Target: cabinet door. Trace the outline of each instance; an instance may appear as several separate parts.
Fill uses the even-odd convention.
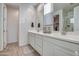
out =
[[[42,54],[42,44],[43,42],[42,41],[43,37],[39,35],[36,35],[35,44],[35,49],[36,49],[38,53],[40,53],[41,56]]]
[[[32,37],[30,32],[29,35],[29,39],[28,37],[29,41],[30,46],[32,42]]]
[[[74,54],[66,49],[59,46],[55,45],[54,50],[55,48],[55,56],[74,56]]]
[[[29,33],[29,43],[34,49],[35,43],[35,35],[31,33]]]
[[[48,41],[44,40],[43,41],[43,55],[46,56],[54,56],[54,45]]]
[[[43,37],[39,35],[36,35],[36,40],[35,38],[36,44],[36,45],[40,45],[38,46],[42,47],[42,41]]]

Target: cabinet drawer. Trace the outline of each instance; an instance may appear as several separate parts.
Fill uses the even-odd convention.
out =
[[[58,43],[54,43],[65,48],[71,51],[75,51],[73,52],[78,51],[79,51],[79,45],[74,43],[63,41],[59,40],[55,40],[53,41]]]
[[[35,41],[37,46],[38,44],[41,48],[42,46],[42,40],[43,38],[41,36],[37,35]]]

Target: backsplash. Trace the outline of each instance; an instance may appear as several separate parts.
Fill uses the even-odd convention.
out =
[[[52,31],[52,27],[50,26],[47,26],[43,27],[43,32],[46,33],[51,33]]]

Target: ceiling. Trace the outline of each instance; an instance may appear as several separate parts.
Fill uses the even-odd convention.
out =
[[[20,5],[25,4],[28,6],[33,5],[31,6],[36,6],[40,3],[7,3],[6,5],[11,7],[18,8],[19,8]]]
[[[67,9],[78,4],[79,3],[55,3],[53,4],[54,10],[55,11],[65,8]]]

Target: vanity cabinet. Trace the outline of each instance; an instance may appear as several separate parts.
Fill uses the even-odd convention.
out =
[[[63,40],[59,38],[55,37],[52,36],[51,38],[51,36],[43,35],[36,33],[31,33],[30,31],[29,36],[29,43],[40,55],[47,56],[79,56],[79,44],[78,43],[70,42],[72,41]],[[43,32],[43,34],[44,34],[44,33]],[[50,35],[50,34],[49,33],[49,35]],[[64,39],[64,38],[63,37],[63,39]]]
[[[52,56],[50,55],[55,56],[75,56],[79,55],[79,45],[74,43],[63,41],[59,39],[53,38],[47,37],[49,38],[45,37],[43,40],[43,55],[45,55]]]
[[[42,54],[42,48],[43,44],[42,46],[42,40],[41,36],[33,33],[29,33],[29,43],[41,56]]]
[[[31,33],[29,33],[29,43],[34,49],[35,47],[35,34]]]

